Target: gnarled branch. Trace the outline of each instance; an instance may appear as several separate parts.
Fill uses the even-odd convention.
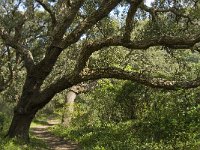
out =
[[[13,48],[22,55],[22,59],[24,60],[25,66],[28,71],[32,70],[31,69],[34,65],[34,60],[31,52],[23,47],[20,43],[17,42],[19,41],[15,41],[15,37],[13,38],[8,35],[7,34],[2,31],[4,30],[0,30],[0,37],[3,39],[6,46],[9,46]]]
[[[165,46],[170,48],[179,49],[188,49],[193,47],[196,43],[200,42],[200,34],[198,34],[192,37],[185,37],[185,38],[169,36],[164,36],[156,38],[140,40],[138,41],[131,41],[129,40],[125,41],[124,38],[119,36],[107,38],[107,39],[98,40],[90,43],[85,44],[81,50],[74,70],[74,76],[78,75],[82,70],[85,66],[89,58],[94,52],[106,47],[113,46],[122,46],[130,49],[134,49],[143,50],[153,46]]]
[[[99,21],[108,15],[122,0],[104,0],[97,10],[94,12],[89,16],[78,26],[66,37],[59,47],[66,48],[70,45],[78,41],[80,38],[85,32]]]
[[[141,9],[145,11],[150,13],[153,19],[156,19],[156,14],[159,13],[165,13],[170,12],[177,16],[177,17],[181,17],[186,19],[189,21],[186,23],[192,23],[192,19],[189,15],[185,15],[185,14],[178,12],[180,11],[173,7],[172,8],[162,9],[150,7],[146,6],[143,2],[140,6]]]
[[[125,70],[113,67],[107,67],[109,68],[105,68],[89,69],[82,72],[81,77],[83,81],[94,80],[96,80],[104,78],[112,78],[124,80],[128,80],[142,84],[150,87],[157,88],[161,88],[169,90],[177,90],[181,88],[184,89],[196,88],[196,87],[200,86],[200,79],[198,76],[195,80],[189,81],[178,81],[162,79],[163,78],[150,77],[141,73],[130,71],[125,71]]]

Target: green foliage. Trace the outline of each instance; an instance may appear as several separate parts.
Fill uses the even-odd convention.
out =
[[[200,146],[200,143],[194,137],[190,137],[186,142],[178,141],[177,139],[176,144],[168,142],[164,142],[164,141],[157,142],[153,140],[148,142],[146,141],[142,141],[142,139],[141,138],[137,136],[137,134],[141,134],[142,135],[144,139],[147,135],[148,137],[148,132],[144,132],[136,131],[135,126],[139,125],[143,125],[143,122],[138,122],[130,121],[117,124],[108,124],[104,126],[94,127],[88,127],[68,128],[64,128],[61,126],[56,126],[58,127],[52,129],[53,133],[59,136],[65,137],[67,139],[71,139],[75,140],[79,143],[80,143],[83,149],[88,150],[122,150],[126,149],[127,150],[166,150],[166,149],[170,150],[179,149],[198,150]],[[144,126],[139,127],[143,129]]]
[[[28,143],[23,143],[25,142],[18,140],[20,139],[15,139],[17,138],[10,140],[12,139],[5,139],[4,137],[0,137],[0,149],[3,150],[43,150],[47,149],[46,145],[40,140],[36,138],[31,138],[31,142],[27,144]]]
[[[200,113],[199,94],[198,89],[194,90],[185,90],[173,91],[157,90],[133,83],[129,82],[110,80],[103,80],[99,82],[99,86],[91,93],[82,95],[77,102],[73,120],[71,127],[65,128],[62,126],[57,126],[56,128],[52,128],[52,132],[58,135],[66,138],[75,140],[82,145],[83,149],[90,150],[121,150],[125,149],[129,150],[167,150],[181,149],[188,150],[198,150],[200,147],[200,131],[199,127],[200,117]]]
[[[0,112],[0,131],[4,130],[3,129],[4,124],[5,122],[5,118],[4,114]]]
[[[9,126],[10,122],[10,118],[8,114],[1,112],[0,113],[0,137],[3,137],[5,134]]]
[[[61,127],[55,129],[57,133],[76,140],[82,144],[85,149],[184,149],[198,149],[199,143],[199,107],[198,90],[167,92],[161,90],[157,91],[135,83],[107,79],[99,81],[98,86],[96,89],[87,94],[82,94],[75,105],[75,110],[72,121],[73,128],[69,129],[65,129]],[[50,14],[39,7],[39,3],[33,2],[34,12],[31,8],[31,1],[19,1],[19,9],[17,5],[18,1],[9,0],[0,2],[0,16],[1,32],[10,38],[8,41],[0,40],[1,48],[0,73],[0,79],[2,83],[13,73],[13,78],[4,91],[0,94],[0,110],[5,113],[0,113],[0,126],[1,136],[5,133],[7,127],[10,119],[7,114],[11,114],[11,110],[15,104],[19,101],[26,75],[23,63],[20,62],[25,58],[12,48],[6,50],[6,46],[9,45],[9,40],[16,42],[24,48],[32,53],[36,64],[40,62],[44,57],[51,53],[51,47],[61,43],[50,43],[53,41],[64,41],[55,39],[60,37],[51,37],[58,32],[52,30],[52,14],[55,14],[58,24],[65,26],[60,19],[68,13],[56,6],[57,1],[51,0],[47,2],[53,7]],[[107,45],[100,50],[93,53],[87,61],[85,68],[100,68],[113,67],[122,68],[127,71],[134,71],[146,75],[178,81],[192,80],[199,76],[200,62],[199,54],[189,50],[182,51],[168,48],[163,42],[163,46],[158,46],[142,51]],[[182,37],[196,35],[199,31],[199,27],[198,23],[199,17],[199,2],[194,8],[191,1],[178,1],[180,6],[175,6],[171,1],[159,0],[154,2],[154,8],[163,9],[172,7],[180,9],[180,14],[183,14],[183,18],[170,12],[166,13],[156,13],[158,19],[149,17],[149,13],[138,10],[134,18],[134,28],[131,36],[131,40],[148,40],[147,43],[153,38],[158,39],[166,35]],[[72,44],[66,46],[67,48],[60,55],[50,74],[45,71],[40,74],[49,74],[47,78],[43,81],[33,81],[38,85],[38,94],[55,81],[65,76],[70,77],[73,75],[73,70],[80,52],[84,46],[97,40],[101,43],[104,39],[123,34],[126,20],[126,14],[130,5],[124,0],[115,10],[89,28],[90,22],[83,23],[89,29],[77,33],[83,33],[78,37],[74,37],[77,41],[72,39]],[[71,31],[76,32],[76,28],[82,26],[81,22],[87,20],[87,16],[93,15],[94,11],[100,7],[102,0],[86,0],[69,27],[61,37],[68,39],[68,35],[73,35]],[[65,100],[65,93],[61,93],[56,96],[53,102],[49,103],[43,112],[48,113],[52,113],[54,108],[58,114],[62,113],[62,104]],[[25,149],[30,146],[14,141],[2,140],[0,149]],[[54,63],[54,59],[45,59],[44,64]],[[30,91],[30,99],[34,101],[37,96],[32,97]],[[184,16],[190,14],[191,20]],[[88,19],[91,20],[98,20],[98,18]],[[40,87],[40,82],[45,84]],[[19,37],[16,36],[19,31]],[[194,19],[194,23],[190,22]],[[16,37],[18,39],[11,40]],[[33,104],[28,102],[25,104]]]

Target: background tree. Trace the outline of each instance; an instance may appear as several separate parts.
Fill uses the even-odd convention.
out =
[[[72,116],[74,112],[74,106],[75,100],[77,96],[78,95],[82,93],[84,93],[90,91],[97,85],[96,81],[94,81],[90,83],[81,84],[74,86],[72,86],[66,94],[66,97],[64,103],[64,110],[62,116],[62,124],[65,126],[69,126],[71,122]]]

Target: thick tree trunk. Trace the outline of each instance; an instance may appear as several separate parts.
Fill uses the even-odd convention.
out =
[[[30,125],[32,121],[35,116],[35,114],[36,112],[29,113],[25,114],[19,114],[19,113],[15,111],[14,114],[9,130],[6,136],[7,137],[11,138],[15,137],[23,139],[23,140],[28,142],[29,140],[29,133]]]

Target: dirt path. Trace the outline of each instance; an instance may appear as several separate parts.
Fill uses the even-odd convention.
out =
[[[45,142],[45,143],[49,148],[47,149],[52,150],[81,150],[79,149],[77,144],[71,141],[63,140],[65,139],[56,136],[50,133],[48,130],[49,127],[59,123],[58,121],[52,120],[50,121],[48,121],[48,123],[44,125],[39,125],[35,127],[33,127],[31,128],[33,135]]]

